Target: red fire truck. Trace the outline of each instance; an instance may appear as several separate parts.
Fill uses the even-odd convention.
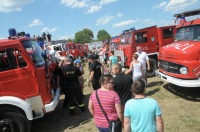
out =
[[[136,48],[137,46],[141,46],[144,52],[145,51],[147,53],[150,59],[150,63],[151,69],[147,74],[148,77],[155,76],[155,71],[158,67],[157,60],[158,52],[161,47],[168,44],[172,43],[174,39],[173,40],[174,36],[175,26],[167,26],[163,27],[151,26],[153,27],[142,28],[144,29],[135,30],[135,28],[133,28],[129,30],[125,30],[120,36],[121,41],[119,45],[117,46],[119,50],[115,50],[115,55],[119,56],[121,60],[122,65],[126,66],[130,66],[130,64],[132,60],[132,54],[136,52]]]
[[[45,52],[41,48],[35,39],[24,37],[20,37],[16,36],[16,31],[12,28],[11,31],[9,39],[4,39],[0,40],[0,132],[30,132],[31,128],[31,120],[43,117],[47,113],[53,111],[56,107],[59,101],[60,88],[52,89],[50,81],[51,77],[51,73],[49,68],[51,67],[51,63],[47,59]]]
[[[200,9],[196,10],[189,11],[174,15],[176,18],[180,18],[180,23],[177,25],[176,30],[176,34],[174,43],[171,44],[164,47],[160,49],[159,56],[159,70],[156,71],[156,75],[162,79],[179,86],[188,87],[200,87],[200,18],[199,18],[186,22],[185,17],[196,15],[200,14]]]

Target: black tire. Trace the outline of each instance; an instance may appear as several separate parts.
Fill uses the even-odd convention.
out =
[[[151,67],[150,71],[147,71],[147,77],[154,77],[155,76],[155,72],[158,68],[158,62],[154,59],[149,59],[150,63],[150,69]]]
[[[18,132],[30,132],[31,126],[31,122],[26,119],[21,113],[13,112],[3,112],[5,113],[1,113],[0,118],[0,131],[2,131],[6,129],[6,132],[13,132],[11,131]]]

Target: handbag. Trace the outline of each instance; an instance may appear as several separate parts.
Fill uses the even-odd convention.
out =
[[[122,132],[122,128],[121,121],[120,122],[119,118],[116,120],[112,120],[111,122],[108,118],[108,117],[101,104],[97,93],[98,90],[96,90],[96,97],[99,105],[105,117],[109,124],[109,132]]]

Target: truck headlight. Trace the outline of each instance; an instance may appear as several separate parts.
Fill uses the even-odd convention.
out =
[[[183,74],[187,74],[188,72],[188,71],[187,67],[181,67],[180,69],[180,73]]]

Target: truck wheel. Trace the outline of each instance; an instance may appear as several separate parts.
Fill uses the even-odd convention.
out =
[[[6,113],[2,113],[0,116],[0,131],[3,132],[30,132],[31,125],[30,121],[27,120],[22,114],[15,112],[4,112]]]
[[[155,72],[158,68],[158,62],[154,59],[149,59],[150,63],[150,69],[151,67],[150,71],[147,71],[147,77],[154,77],[155,76]]]

